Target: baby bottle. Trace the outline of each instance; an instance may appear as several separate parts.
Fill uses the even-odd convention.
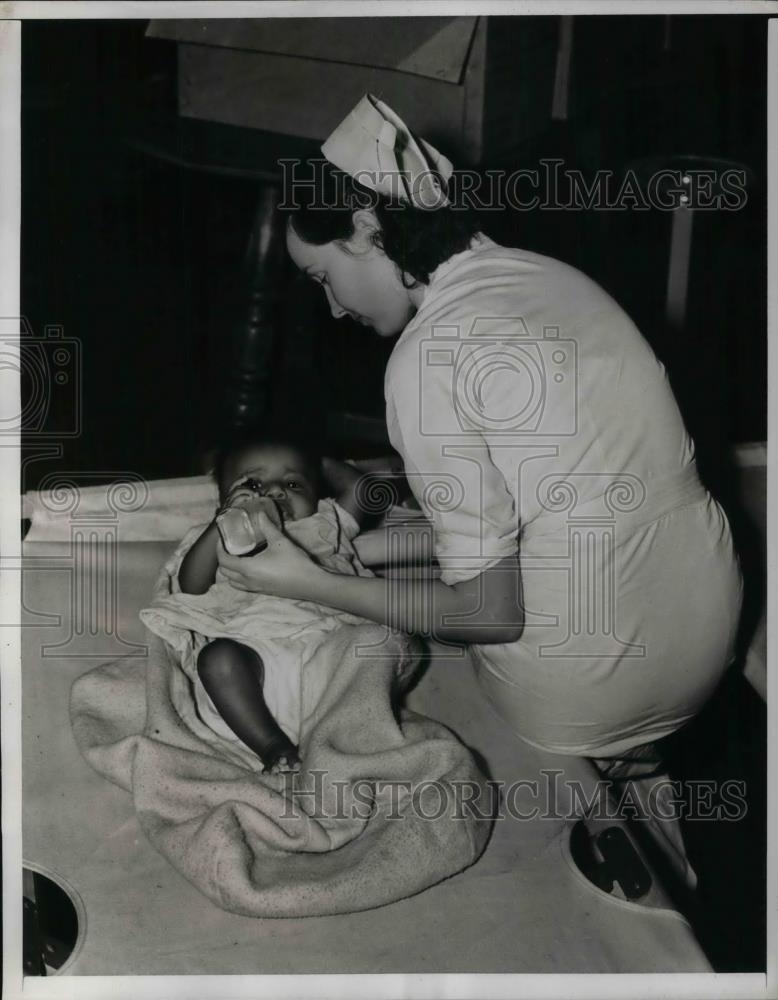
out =
[[[236,491],[230,495],[229,505],[221,510],[216,517],[217,526],[226,551],[237,556],[252,555],[266,548],[267,542],[256,520],[256,512],[262,510],[280,529],[282,525],[282,516],[279,508],[273,499],[262,495],[253,480],[248,480]]]

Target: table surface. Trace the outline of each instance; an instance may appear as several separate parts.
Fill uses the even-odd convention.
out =
[[[94,567],[104,560],[105,594],[92,593],[98,629],[79,635],[74,623],[91,598],[78,587],[85,553],[72,550],[69,542],[25,542],[23,585],[23,844],[25,860],[65,880],[82,899],[87,919],[82,940],[63,975],[458,972],[705,972],[711,969],[686,920],[672,909],[658,883],[642,904],[612,898],[589,883],[570,860],[567,845],[573,822],[560,818],[523,820],[503,810],[483,857],[467,871],[408,899],[369,912],[303,919],[254,919],[226,913],[209,902],[150,846],[139,827],[129,795],[100,777],[80,756],[69,728],[68,700],[71,681],[91,667],[123,655],[145,655],[144,636],[137,612],[147,602],[155,573],[173,546],[170,542],[122,542],[109,557],[99,545],[88,555]],[[442,720],[483,757],[492,777],[507,782],[538,779],[544,788],[544,769],[559,769],[557,811],[563,813],[568,779],[590,788],[595,776],[586,761],[553,756],[522,743],[493,713],[480,693],[468,658],[436,656],[408,700],[412,708]],[[112,602],[103,598],[113,588],[117,596],[114,624],[110,619]]]

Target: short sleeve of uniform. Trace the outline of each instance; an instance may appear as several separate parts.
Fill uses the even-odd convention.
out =
[[[513,497],[502,474],[492,460],[487,442],[455,404],[455,392],[452,365],[447,363],[446,347],[418,338],[397,346],[390,360],[386,375],[387,421],[391,443],[403,458],[410,488],[433,528],[433,545],[443,582],[451,584],[474,578],[501,560],[517,552],[518,518]]]

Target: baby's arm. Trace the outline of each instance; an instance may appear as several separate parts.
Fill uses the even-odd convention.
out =
[[[324,475],[331,485],[338,503],[342,508],[352,515],[359,525],[363,526],[369,517],[380,516],[384,511],[381,507],[381,501],[385,500],[387,509],[391,504],[393,499],[391,485],[392,481],[398,482],[402,467],[397,468],[391,464],[391,458],[374,464],[373,469],[357,468],[349,463],[329,458],[323,458],[322,465]]]
[[[188,551],[181,565],[179,572],[179,585],[183,593],[192,594],[204,594],[214,582],[218,565],[217,552],[217,546],[219,534],[215,519],[208,526]]]
[[[260,497],[244,487],[242,483],[238,483],[229,494],[225,503],[214,519],[189,550],[181,565],[179,573],[179,585],[183,593],[196,594],[204,594],[214,582],[218,565],[217,548],[220,536],[216,518],[221,511],[231,507],[243,507],[247,512],[254,528],[255,538],[258,543],[264,540],[262,535],[257,533],[257,526],[252,513],[257,507],[264,508],[267,515],[277,527],[283,529],[282,519],[276,504],[270,497]]]

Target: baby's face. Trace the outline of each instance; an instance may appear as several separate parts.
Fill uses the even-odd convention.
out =
[[[279,505],[286,520],[298,520],[316,513],[318,499],[314,482],[303,456],[292,448],[280,445],[251,446],[229,457],[223,471],[222,491],[225,496],[241,482],[251,478],[259,485],[261,494],[273,498]]]

